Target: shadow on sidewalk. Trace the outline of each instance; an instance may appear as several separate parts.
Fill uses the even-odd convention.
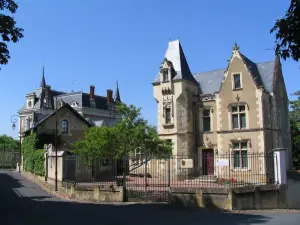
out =
[[[124,225],[146,225],[150,224],[155,225],[189,225],[193,224],[210,225],[231,225],[264,224],[271,219],[262,215],[244,214],[239,214],[227,212],[226,213],[195,209],[188,209],[176,208],[162,204],[135,204],[127,205],[105,204],[80,203],[64,200],[59,200],[50,196],[43,190],[36,185],[27,181],[19,174],[12,172],[0,172],[0,203],[1,223],[8,225],[23,224],[64,225],[78,225],[86,224],[117,225],[121,224]]]

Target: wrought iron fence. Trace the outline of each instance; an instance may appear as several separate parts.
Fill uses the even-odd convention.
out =
[[[19,151],[18,151],[14,149],[0,149],[0,169],[12,169],[16,168],[16,166],[19,161],[20,155]]]
[[[251,153],[247,153],[241,152],[237,153],[215,154],[208,152],[204,152],[200,156],[192,157],[185,155],[175,155],[165,159],[130,156],[120,160],[111,158],[94,160],[89,164],[78,156],[64,157],[63,169],[64,181],[70,181],[74,182],[78,185],[110,185],[125,186],[127,191],[127,197],[128,201],[166,201],[169,189],[178,187],[183,188],[209,188],[236,187],[248,185],[261,185],[274,183],[276,179],[275,169],[277,159],[273,154]]]

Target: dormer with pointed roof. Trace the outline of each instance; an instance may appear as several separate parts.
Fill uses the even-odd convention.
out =
[[[172,72],[169,74],[171,78],[171,80],[186,80],[198,85],[198,84],[191,72],[187,62],[186,58],[179,40],[174,40],[176,41],[171,41],[168,43],[168,47],[166,52],[165,55],[164,60],[162,64],[167,63],[168,66],[170,66],[170,71],[174,70],[174,75]],[[161,81],[161,74],[163,74],[161,70],[160,70],[153,82],[153,84],[159,84]]]

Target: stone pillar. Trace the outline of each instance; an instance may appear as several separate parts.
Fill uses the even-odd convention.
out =
[[[287,170],[286,163],[286,149],[282,148],[275,148],[277,149],[273,149],[274,157],[274,165],[275,179],[275,183],[278,184],[287,184],[287,178],[286,174]]]

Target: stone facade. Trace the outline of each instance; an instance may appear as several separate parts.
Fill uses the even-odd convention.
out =
[[[292,168],[291,153],[291,144],[289,122],[288,98],[286,90],[280,62],[278,57],[273,61],[262,63],[254,63],[240,52],[239,48],[235,43],[227,68],[213,71],[195,74],[191,73],[180,43],[176,41],[170,41],[165,57],[158,74],[153,82],[153,93],[158,105],[158,132],[161,138],[171,140],[173,144],[173,155],[186,155],[195,160],[195,170],[200,175],[206,175],[202,163],[202,151],[209,152],[213,155],[228,153],[232,153],[238,148],[246,150],[247,154],[258,153],[265,154],[276,148],[287,148],[287,169]],[[263,173],[266,167],[263,162],[258,172]],[[248,165],[241,169],[251,170]],[[257,168],[260,163],[256,162]]]

